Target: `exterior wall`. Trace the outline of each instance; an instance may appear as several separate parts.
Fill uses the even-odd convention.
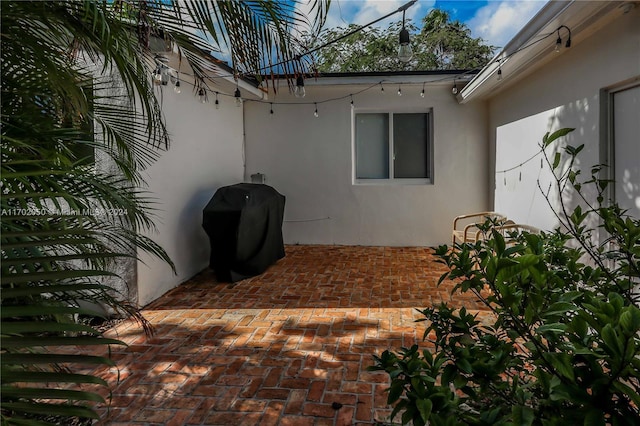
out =
[[[600,91],[640,75],[640,9],[636,8],[584,40],[579,41],[548,64],[498,94],[489,101],[490,133],[490,148],[495,156],[494,172],[516,167],[512,172],[495,174],[494,208],[516,221],[530,224],[545,229],[551,229],[558,225],[557,221],[538,187],[538,183],[546,191],[551,181],[550,172],[540,167],[540,155],[521,167],[517,167],[539,151],[539,145],[545,133],[565,127],[571,127],[577,129],[565,138],[567,144],[577,146],[584,143],[585,147],[579,157],[583,177],[589,177],[591,166],[606,161],[601,144],[602,137],[600,100]],[[563,198],[571,208],[577,204],[576,194],[564,193]],[[558,206],[559,194],[552,189],[549,195],[553,205]],[[547,150],[552,158],[554,150],[550,146]]]
[[[144,172],[150,197],[156,202],[155,222],[157,231],[148,235],[164,248],[176,265],[177,274],[173,274],[170,267],[154,257],[139,253],[141,259],[138,263],[138,304],[143,306],[207,267],[209,259],[209,241],[202,227],[202,210],[219,187],[241,182],[243,177],[242,142],[242,109],[234,106],[233,99],[220,96],[220,110],[215,109],[212,102],[203,105],[187,90],[178,96],[171,90],[165,90],[162,105],[171,139],[170,149],[162,154],[157,162]]]
[[[426,246],[438,245],[449,242],[453,216],[486,209],[489,205],[487,124],[486,105],[459,105],[451,92],[451,84],[427,85],[425,99],[419,96],[423,84],[402,84],[403,97],[397,96],[394,83],[385,84],[387,90],[383,94],[377,87],[354,96],[355,108],[378,108],[432,111],[434,132],[434,184],[402,185],[360,185],[352,183],[352,115],[349,94],[363,90],[367,85],[314,85],[307,83],[307,95],[303,100],[307,105],[273,105],[274,114],[269,114],[270,104],[251,102],[245,103],[246,131],[246,176],[255,173],[265,173],[267,183],[286,196],[285,221],[282,229],[287,244],[312,244]],[[274,102],[297,102],[296,98],[280,91]],[[314,102],[340,97],[347,96],[342,100],[318,104],[319,118],[314,117]]]

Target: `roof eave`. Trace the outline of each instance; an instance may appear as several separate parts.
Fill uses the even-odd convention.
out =
[[[587,2],[575,0],[569,1],[549,1],[502,50],[459,92],[458,99],[459,103],[466,103],[474,100],[490,98],[503,89],[521,80],[538,66],[547,61],[552,60],[556,37],[552,36],[560,25],[566,25],[571,28],[573,45],[583,32],[587,34],[590,26],[605,15],[611,16],[610,12],[619,8],[623,1],[596,2]],[[497,71],[502,68],[502,80],[498,82]],[[550,41],[544,42],[547,37]]]

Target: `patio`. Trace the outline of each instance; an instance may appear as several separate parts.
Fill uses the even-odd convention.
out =
[[[286,246],[287,256],[262,275],[233,284],[217,283],[212,271],[206,271],[166,294],[144,309],[144,315],[153,325],[156,335],[147,338],[136,323],[125,322],[107,332],[108,336],[123,339],[130,347],[112,347],[112,356],[118,367],[100,373],[110,384],[113,390],[110,407],[102,407],[103,424],[228,425],[366,425],[383,423],[391,412],[386,405],[387,375],[365,370],[373,362],[372,354],[421,342],[424,326],[413,322],[421,316],[415,309],[451,300],[457,306],[478,309],[478,302],[469,296],[450,297],[451,282],[437,289],[436,284],[445,267],[437,263],[430,248],[355,247],[351,246]]]

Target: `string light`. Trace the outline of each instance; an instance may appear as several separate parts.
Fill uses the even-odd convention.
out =
[[[307,50],[297,55],[291,59],[286,59],[280,62],[254,70],[252,74],[257,74],[268,69],[274,70],[273,69],[293,61],[299,62],[303,58],[340,41],[373,25],[399,12],[403,12],[403,17],[406,10],[418,1],[416,0],[411,0],[395,10],[364,25],[358,27],[351,31],[312,49]]]
[[[350,103],[351,109],[354,109],[354,104],[353,95],[351,94],[349,95],[351,100],[350,99]]]
[[[200,88],[198,92],[199,101],[204,104],[207,103],[207,96],[206,92],[204,88]]]
[[[241,93],[238,87],[237,86],[234,95],[236,107],[240,107],[242,106],[242,102]]]
[[[420,94],[421,97],[424,98],[425,98],[425,84],[427,83],[423,83],[422,90]]]
[[[405,10],[403,10],[402,28],[399,34],[399,42],[398,59],[403,62],[409,62],[413,55],[412,48],[410,42],[410,36],[408,31],[405,27]]]
[[[558,53],[560,52],[560,48],[562,44],[562,40],[558,31],[558,37],[556,41],[555,50],[556,53]]]
[[[315,107],[314,115],[317,119],[319,116],[318,110],[317,103],[314,103]]]
[[[180,76],[179,72],[177,72],[176,80],[174,85],[174,89],[173,89],[176,94],[180,94],[181,93],[181,89]]]
[[[273,107],[273,103],[270,103],[270,114],[273,115],[274,113]]]
[[[402,96],[402,91],[400,86],[399,84],[397,94],[398,96]]]
[[[304,79],[301,75],[297,77],[296,85],[294,89],[294,96],[298,98],[304,98],[306,95],[306,93],[304,85]]]
[[[168,59],[164,57],[156,57],[156,68],[152,73],[153,83],[161,85],[167,85],[170,75],[171,68],[164,64]],[[500,62],[524,50],[549,38],[554,33],[550,33],[526,45],[521,47],[500,59],[497,75],[498,80],[502,80],[502,73]],[[418,0],[411,0],[411,1],[390,14],[371,23],[361,27],[346,35],[338,38],[327,43],[327,45],[334,43],[351,34],[361,30],[399,11],[403,11],[403,16],[405,10]],[[247,72],[239,74],[234,71],[234,74],[225,75],[219,74],[213,77],[210,76],[190,75],[199,80],[214,80],[220,78],[226,78],[233,77],[237,79],[239,75],[247,75],[251,73]],[[558,36],[556,42],[556,48],[559,48],[562,43],[562,39],[559,31],[563,28],[568,31],[568,35],[565,45],[566,48],[571,47],[571,29],[564,25],[562,25],[555,30]],[[234,96],[237,106],[241,106],[243,99],[237,86]],[[199,99],[203,103],[207,103],[206,93],[206,89],[202,88],[198,90]],[[174,91],[180,94],[180,79],[178,70],[178,76],[174,85]],[[459,76],[454,78],[454,84],[452,88],[452,94],[458,95],[457,80]],[[312,53],[321,48],[327,46],[323,45],[316,49],[304,53],[296,57],[297,61],[302,56]],[[303,76],[299,76],[296,83],[296,88],[300,93],[300,88],[304,89],[304,80],[302,80],[302,84],[298,84],[299,79]],[[425,97],[425,82],[420,93],[420,97]],[[382,81],[379,84],[381,93],[385,92]],[[464,72],[469,73],[477,72],[477,69]],[[399,86],[398,94],[401,96],[401,90]],[[171,82],[175,78],[171,74]],[[216,108],[219,104],[216,99]],[[259,72],[262,68],[252,73]],[[284,60],[281,64],[288,62]],[[445,78],[437,81],[447,80]]]
[[[571,30],[566,26],[564,25],[559,26],[556,31],[557,32],[557,36],[555,48],[555,52],[559,53],[561,50],[562,43],[562,39],[560,35],[560,30],[564,28],[568,31],[568,36],[567,40],[565,44],[565,48],[570,48],[571,46]]]

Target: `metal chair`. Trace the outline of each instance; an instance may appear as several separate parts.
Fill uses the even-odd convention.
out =
[[[472,243],[477,241],[477,236],[481,231],[478,225],[482,225],[488,220],[492,220],[497,225],[503,225],[507,220],[506,216],[502,214],[494,212],[478,212],[458,216],[453,220],[452,244],[455,248],[456,241],[463,243]]]

